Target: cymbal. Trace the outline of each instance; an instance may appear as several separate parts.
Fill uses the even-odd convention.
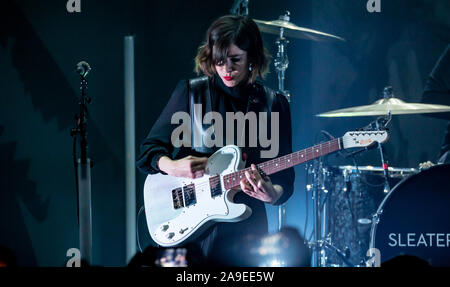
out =
[[[305,39],[315,41],[324,41],[335,40],[346,41],[343,38],[330,34],[314,30],[308,28],[300,27],[286,20],[282,19],[267,21],[253,19],[259,27],[260,31],[266,33],[280,35],[280,28],[284,29],[284,36],[300,39]]]
[[[384,98],[377,101],[370,105],[359,106],[336,110],[316,115],[320,117],[343,117],[366,116],[381,116],[390,114],[393,115],[420,114],[450,112],[450,106],[430,104],[414,103],[407,103],[397,98],[392,97],[390,98]]]

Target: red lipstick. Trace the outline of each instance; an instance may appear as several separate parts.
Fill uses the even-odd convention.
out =
[[[231,81],[232,79],[232,77],[228,76],[224,76],[223,78],[227,81]]]

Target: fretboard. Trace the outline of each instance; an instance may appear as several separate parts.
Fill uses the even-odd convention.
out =
[[[341,139],[337,138],[330,141],[319,144],[312,147],[308,148],[289,154],[261,163],[257,165],[259,169],[263,170],[267,175],[273,174],[278,172],[295,166],[306,162],[319,157],[332,153],[341,149]],[[235,172],[228,174],[223,177],[225,189],[232,189],[238,187],[241,179],[245,178],[245,171],[250,171],[251,167]]]

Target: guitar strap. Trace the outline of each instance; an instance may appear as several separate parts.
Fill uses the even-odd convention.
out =
[[[212,110],[212,101],[209,84],[209,80],[207,76],[196,78],[189,80],[188,90],[190,99],[190,107],[191,129],[191,148],[196,151],[202,153],[214,153],[214,148],[209,148],[204,145],[202,140],[204,135],[206,134],[206,131],[211,125],[204,127],[203,122],[204,115]],[[201,114],[198,108],[199,103],[201,108]]]
[[[269,88],[264,86],[265,96],[266,104],[265,102],[265,107],[264,111],[267,112],[267,126],[268,134],[271,138],[271,115],[272,107],[276,94],[277,93],[273,90]]]

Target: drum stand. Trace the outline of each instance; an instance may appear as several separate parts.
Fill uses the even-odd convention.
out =
[[[285,71],[287,70],[289,63],[286,48],[289,42],[284,36],[284,29],[281,26],[279,36],[276,41],[278,51],[276,57],[274,61],[274,65],[277,72],[278,80],[278,89],[277,93],[281,94],[286,97],[287,100],[290,104],[290,95],[289,91],[285,90],[285,84],[284,86],[285,76]],[[286,218],[286,208],[285,204],[281,204],[278,208],[278,232],[285,226]],[[285,15],[280,16],[279,19],[289,22],[290,18],[290,12],[286,11]]]
[[[278,80],[278,93],[283,94],[287,99],[290,103],[290,95],[289,91],[285,90],[285,84],[284,86],[285,77],[285,73],[289,65],[289,62],[286,49],[289,42],[284,36],[284,28],[280,26],[280,30],[279,37],[276,41],[277,47],[277,55],[274,61],[274,65],[277,72]],[[289,22],[290,18],[290,12],[286,11],[285,15],[280,16],[279,19],[284,21]]]
[[[380,267],[380,262],[376,261],[380,259],[377,257],[377,251],[374,247],[374,238],[376,227],[379,222],[380,216],[383,210],[377,210],[372,217],[371,236],[369,246],[369,250],[367,251],[365,263],[367,267]],[[381,143],[378,143],[378,147],[380,154],[381,164],[382,162],[383,176],[385,181],[384,186],[384,193],[389,194],[391,190],[388,181],[389,177],[388,170],[388,165],[385,160],[384,153],[384,149]],[[378,118],[375,122],[377,130],[386,130],[388,125],[392,118],[390,111],[387,116]],[[389,92],[387,87],[385,89],[385,99],[386,97],[386,92]],[[383,202],[380,204],[383,205]]]
[[[312,249],[312,267],[324,267],[328,266],[326,250],[333,252],[346,264],[351,267],[354,266],[348,259],[349,255],[349,250],[347,249],[343,252],[334,246],[331,241],[331,234],[327,234],[327,203],[326,203],[329,190],[326,189],[325,182],[325,178],[328,172],[323,166],[322,160],[318,159],[308,166],[308,174],[312,174],[313,181],[312,185],[307,186],[308,190],[312,189],[313,213],[314,214],[313,221],[313,228],[314,240],[309,242],[308,243],[309,248]]]
[[[284,89],[285,72],[288,67],[289,62],[286,51],[286,47],[289,42],[284,36],[284,28],[281,27],[280,30],[279,38],[277,38],[276,42],[278,49],[277,55],[274,62],[275,68],[277,72],[278,76],[278,90],[277,92],[283,95],[287,98],[288,102],[290,102],[290,93]],[[249,12],[248,8],[249,0],[235,0],[231,9],[230,10],[231,14],[248,16]],[[278,232],[286,225],[286,209],[285,204],[278,205]],[[285,15],[278,17],[282,20],[289,21],[290,19],[290,12],[288,10]]]

